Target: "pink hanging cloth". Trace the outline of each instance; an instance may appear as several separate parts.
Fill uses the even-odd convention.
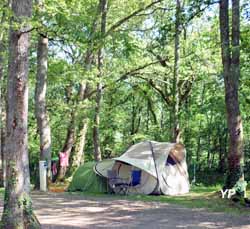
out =
[[[68,167],[69,165],[69,158],[67,152],[61,152],[59,153],[60,161],[60,166],[63,167]]]

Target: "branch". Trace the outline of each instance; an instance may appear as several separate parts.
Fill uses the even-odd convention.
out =
[[[29,33],[35,30],[38,30],[38,28],[34,27],[33,28],[25,29],[26,30],[22,30],[16,35],[19,37],[24,34]]]
[[[148,9],[154,5],[159,3],[163,0],[157,0],[152,2],[146,6],[139,9],[135,11],[129,15],[123,18],[118,21],[113,25],[111,26],[107,32],[106,31],[105,37],[107,36],[117,28],[127,21],[131,19],[132,17],[137,16],[137,14]]]
[[[201,9],[198,10],[192,14],[191,15],[188,19],[187,17],[186,25],[187,24],[193,19],[201,13],[205,11],[208,7],[214,4],[217,4],[221,1],[213,1],[211,2],[210,1],[206,2],[207,5]]]
[[[167,105],[171,105],[171,101],[168,95],[167,95],[154,83],[152,79],[148,79],[141,76],[141,75],[134,73],[136,74],[134,74],[131,76],[136,75],[136,77],[144,80],[148,82],[148,84],[160,94],[162,98],[166,103]]]
[[[170,106],[171,105],[171,101],[169,97],[166,95],[165,94],[163,91],[164,90],[162,90],[154,83],[152,79],[151,78],[148,82],[150,86],[156,90],[161,96],[162,98],[166,103],[166,104]]]
[[[133,75],[139,71],[153,65],[160,63],[160,60],[159,60],[149,63],[146,64],[138,67],[129,71],[129,72],[124,73],[119,79],[114,82],[117,82],[127,79],[128,76]],[[167,58],[164,59],[167,60]]]
[[[145,97],[147,100],[148,104],[148,108],[151,113],[153,117],[154,124],[157,124],[158,123],[156,114],[155,113],[153,107],[153,102],[151,96],[148,95],[148,91],[147,91],[140,87],[140,85],[138,86],[141,91],[142,91],[145,96]]]
[[[117,83],[121,81],[125,80],[130,76],[134,76],[137,72],[138,74],[138,71],[142,70],[148,67],[159,63],[160,62],[158,59],[157,61],[151,62],[144,65],[138,67],[127,72],[126,72],[119,77],[118,79],[113,82],[113,83]],[[87,99],[91,97],[92,95],[96,93],[96,89],[91,91],[88,94],[85,99]],[[102,90],[108,87],[109,85],[107,84],[102,86]]]

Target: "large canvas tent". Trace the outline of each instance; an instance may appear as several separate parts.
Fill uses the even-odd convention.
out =
[[[119,177],[125,180],[131,179],[131,173],[135,170],[140,171],[140,184],[128,186],[129,190],[127,191],[130,193],[157,194],[174,195],[183,194],[189,192],[189,183],[186,159],[186,151],[182,144],[149,141],[145,141],[131,146],[124,154],[119,157],[109,160],[105,160],[96,164],[93,170],[100,176],[108,179],[108,170],[116,171]]]

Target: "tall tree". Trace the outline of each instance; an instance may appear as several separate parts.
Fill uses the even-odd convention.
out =
[[[228,165],[228,173],[226,183],[226,187],[232,187],[237,181],[243,172],[242,168],[243,162],[243,131],[242,120],[240,111],[238,94],[240,74],[240,45],[239,41],[240,37],[240,0],[232,0],[232,15],[231,42],[230,42],[229,7],[229,0],[220,0],[220,25],[221,47],[221,52],[223,68],[223,72],[225,88],[225,98],[227,118],[227,123],[229,135],[229,142]]]
[[[1,32],[0,37],[0,164],[2,172],[0,176],[0,182],[3,182],[4,176],[3,178],[4,162],[4,138],[5,132],[4,124],[4,104],[5,104],[3,96],[2,97],[3,91],[3,87],[2,89],[3,81],[3,77],[4,79],[3,72],[3,52],[4,48],[3,43],[3,32]],[[1,20],[1,25],[3,22],[3,20]],[[1,184],[0,184],[1,186],[3,185]]]
[[[36,78],[35,101],[35,111],[37,122],[38,129],[40,137],[40,160],[46,160],[48,164],[48,171],[50,171],[51,159],[51,133],[48,114],[46,106],[46,99],[47,77],[47,73],[48,51],[48,38],[43,35],[39,35],[38,41],[37,54],[37,73]],[[50,173],[47,174],[50,176]]]
[[[96,99],[96,103],[94,119],[93,139],[94,145],[94,157],[96,161],[100,161],[102,159],[101,156],[100,138],[99,133],[100,118],[100,114],[102,95],[102,83],[98,81],[97,86]],[[101,29],[100,34],[103,39],[106,32],[106,22],[107,12],[108,6],[107,8],[108,1],[106,0],[100,0],[101,23]],[[103,60],[104,50],[103,45],[98,51],[98,69],[99,73],[98,76],[99,80],[102,78],[103,74]]]
[[[39,222],[38,222],[33,214],[32,207],[32,203],[29,195],[30,183],[29,171],[28,148],[28,136],[27,132],[28,122],[28,67],[29,31],[30,27],[28,26],[27,21],[31,16],[32,12],[32,0],[12,0],[12,6],[13,16],[11,19],[11,23],[9,47],[8,89],[7,96],[7,120],[6,155],[7,159],[6,184],[4,203],[4,209],[2,217],[3,228],[40,228]]]
[[[173,107],[172,105],[173,111],[171,112],[172,118],[171,117],[172,128],[172,142],[180,142],[180,137],[179,116],[179,87],[178,89],[179,83],[179,75],[180,55],[180,44],[181,24],[181,4],[180,0],[176,0],[176,4],[175,23],[175,36],[174,40],[175,44],[174,53],[174,69],[173,86],[172,90],[173,100]]]
[[[46,100],[47,82],[48,60],[48,38],[46,35],[38,34],[37,55],[37,72],[36,77],[35,100],[35,115],[36,115],[38,131],[40,136],[40,160],[46,160],[48,164],[48,177],[50,177],[51,165],[51,133],[48,114],[46,106]]]
[[[5,161],[4,157],[5,139],[5,130],[6,108],[6,99],[5,94],[6,88],[3,86],[5,81],[4,72],[4,65],[5,65],[4,60],[5,42],[6,38],[7,30],[4,25],[8,22],[7,12],[6,12],[9,6],[10,2],[9,0],[3,2],[2,10],[1,23],[2,27],[0,30],[0,159],[1,169],[0,180],[2,183],[0,185],[4,185],[5,175]]]

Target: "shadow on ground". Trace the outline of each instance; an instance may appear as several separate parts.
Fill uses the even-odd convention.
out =
[[[104,197],[87,197],[80,195],[71,195],[63,193],[48,193],[48,194],[36,192],[32,194],[35,212],[42,225],[42,228],[60,229],[91,228],[137,228],[141,229],[168,228],[190,228],[194,229],[207,228],[239,228],[250,229],[250,216],[233,216],[222,213],[212,213],[205,210],[197,209],[190,209],[165,203],[121,200],[113,200],[112,198]]]

